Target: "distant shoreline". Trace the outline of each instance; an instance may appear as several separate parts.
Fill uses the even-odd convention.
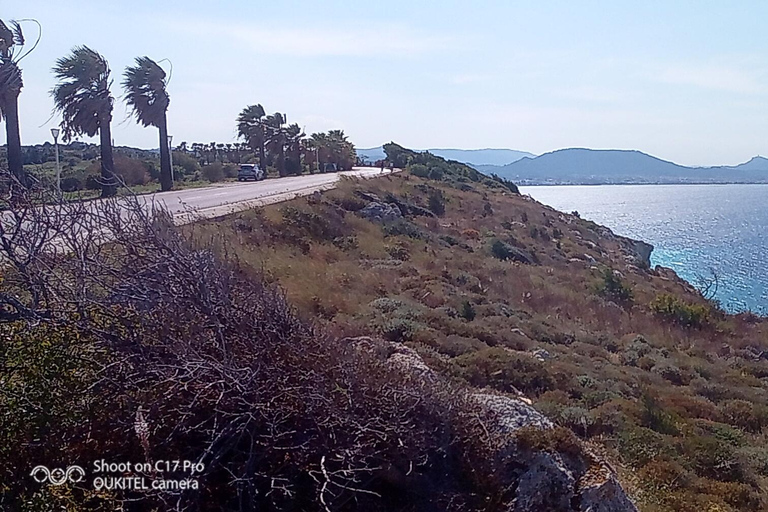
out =
[[[715,185],[719,186],[740,185],[768,185],[768,182],[687,182],[683,183],[677,182],[632,183],[535,183],[531,184],[518,182],[513,180],[518,187],[542,187],[565,186],[658,186],[681,185],[688,186],[692,185],[701,186],[708,186]]]

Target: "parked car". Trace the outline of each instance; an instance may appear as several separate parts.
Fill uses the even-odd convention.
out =
[[[323,172],[337,172],[337,165],[334,163],[325,163],[324,166]]]
[[[237,177],[239,181],[243,181],[252,180],[256,181],[263,180],[265,177],[263,170],[261,170],[259,166],[255,164],[242,164],[239,169]]]

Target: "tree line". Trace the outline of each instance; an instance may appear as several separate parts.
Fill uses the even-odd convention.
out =
[[[222,160],[221,155],[237,154],[236,162],[241,163],[243,151],[250,148],[262,169],[274,168],[279,176],[301,174],[306,168],[309,172],[351,168],[356,159],[354,147],[342,130],[311,134],[308,138],[296,123],[287,124],[286,115],[279,112],[268,114],[260,104],[246,106],[236,119],[238,137],[245,143],[227,144],[180,144],[177,150],[207,162]],[[67,55],[57,60],[52,70],[57,82],[50,92],[54,103],[54,111],[61,115],[61,132],[65,143],[82,136],[99,137],[100,156],[100,184],[102,198],[116,195],[119,179],[115,171],[111,129],[115,99],[111,91],[111,71],[105,57],[87,46],[77,46]],[[124,101],[135,120],[144,127],[153,127],[158,130],[160,154],[159,182],[164,192],[173,187],[172,158],[168,134],[167,114],[170,103],[167,73],[156,61],[146,56],[142,56],[124,70],[121,83]],[[8,168],[18,183],[26,187],[31,183],[25,169],[19,130],[18,100],[23,84],[19,62],[35,48],[25,49],[27,42],[20,24],[14,20],[8,23],[0,20],[0,117],[6,124]]]

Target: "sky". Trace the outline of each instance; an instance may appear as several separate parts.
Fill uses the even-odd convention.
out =
[[[187,0],[71,1],[28,0],[4,3],[0,16],[3,20],[33,18],[42,23],[42,38],[37,49],[21,62],[25,86],[19,99],[22,143],[33,144],[51,140],[50,129],[58,123],[49,94],[55,80],[49,69],[75,45],[87,45],[103,54],[111,65],[116,99],[113,127],[114,144],[150,148],[158,146],[158,130],[137,126],[121,101],[120,75],[136,56],[147,55],[171,68],[169,130],[176,142],[235,142],[235,117],[248,104],[261,103],[268,112],[280,111],[308,133],[342,128],[359,148],[374,147],[391,140],[410,148],[511,148],[539,154],[566,147],[636,149],[685,165],[733,165],[768,152],[768,39],[765,35],[768,1],[573,1],[413,1],[281,1],[275,2]],[[27,39],[35,38],[36,25],[25,23]]]

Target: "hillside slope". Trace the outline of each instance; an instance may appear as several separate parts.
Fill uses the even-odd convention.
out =
[[[482,166],[477,168],[483,172],[494,173],[522,184],[597,184],[628,183],[768,183],[768,160],[760,157],[755,157],[749,162],[736,166],[728,166],[697,168],[683,166],[654,157],[638,151],[612,150],[597,150],[574,148],[555,151],[533,158],[525,158],[501,167]]]
[[[667,268],[648,269],[650,246],[519,195],[514,184],[428,154],[420,154],[388,144],[393,161],[410,162],[407,172],[364,181],[344,180],[336,190],[175,229],[163,216],[151,222],[142,215],[114,215],[114,202],[96,202],[96,213],[73,204],[67,216],[41,214],[49,230],[40,230],[31,219],[0,251],[16,246],[0,285],[0,297],[10,305],[0,318],[0,404],[4,419],[0,424],[0,508],[12,510],[114,510],[126,502],[142,510],[457,511],[498,512],[534,510],[600,512],[640,511],[763,511],[768,504],[768,322],[752,315],[728,316]],[[135,489],[100,492],[78,484],[43,487],[29,477],[31,460],[63,467],[95,461],[195,460],[204,466],[193,478],[201,488],[158,494]],[[113,242],[103,247],[103,229],[88,229],[75,242],[72,256],[30,258],[43,237],[54,237],[74,220],[80,225],[108,228]]]
[[[338,190],[209,225],[232,241],[232,252],[254,269],[265,269],[306,317],[316,319],[338,335],[383,339],[415,352],[427,367],[445,379],[491,394],[529,399],[556,424],[572,430],[588,448],[608,459],[642,511],[763,510],[768,502],[765,487],[768,380],[768,326],[762,318],[726,315],[668,269],[647,269],[648,245],[613,235],[610,230],[547,207],[493,183],[472,181],[467,175],[432,173],[440,179],[421,178],[408,173],[366,182],[347,181]]]

